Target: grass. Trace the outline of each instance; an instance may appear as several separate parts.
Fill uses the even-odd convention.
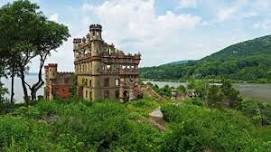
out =
[[[257,128],[256,136],[264,141],[267,141],[265,142],[270,141],[271,141],[271,133],[270,135],[271,131],[271,126],[263,126],[265,127],[261,127]]]

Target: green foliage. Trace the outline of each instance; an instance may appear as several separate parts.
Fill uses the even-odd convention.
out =
[[[193,90],[193,91],[197,97],[201,98],[205,98],[207,94],[207,90],[209,85],[207,81],[201,80],[191,79],[190,81],[189,79],[188,85],[188,89]]]
[[[208,91],[207,100],[208,106],[215,107],[219,107],[223,106],[223,101],[222,103],[224,96],[224,95],[219,86],[213,85],[211,86],[207,89]]]
[[[182,80],[192,78],[221,79],[219,78],[223,77],[234,80],[240,81],[265,82],[271,82],[271,51],[270,53],[271,45],[271,35],[236,44],[228,47],[218,52],[197,61],[192,61],[182,64],[170,64],[153,67],[141,68],[140,71],[141,78],[149,79],[168,80]]]
[[[71,97],[76,97],[77,91],[77,79],[76,75],[72,75],[72,84],[71,93]]]
[[[126,108],[127,105],[122,104],[112,101],[107,101],[92,103],[82,102],[78,101],[68,102],[50,101],[52,102],[40,101],[40,102],[32,106],[18,108],[11,114],[18,117],[28,118],[33,121],[43,122],[50,126],[51,141],[56,144],[52,145],[66,151],[116,151],[159,151],[158,141],[160,135],[158,131],[145,122],[144,123],[140,123],[131,118],[130,114],[127,110],[133,111],[139,113],[135,108],[153,107],[152,103],[148,104],[148,102],[140,101]],[[134,107],[134,109],[130,107]]]
[[[36,95],[37,91],[41,88],[43,84],[42,75],[42,71],[45,61],[52,51],[56,49],[66,41],[69,36],[68,28],[65,26],[52,21],[49,21],[39,9],[38,5],[27,0],[18,0],[11,3],[6,4],[0,8],[0,55],[4,60],[6,64],[5,68],[9,71],[8,73],[12,78],[16,75],[20,77],[22,81],[23,88],[25,100],[27,102],[29,101],[28,96],[27,87],[31,92],[31,96],[32,100],[36,100]],[[29,68],[29,63],[35,58],[39,58],[38,74],[38,81],[31,86],[26,84],[25,79],[25,73]]]
[[[257,129],[256,136],[261,139],[265,141],[266,142],[270,142],[271,140],[271,133],[270,135],[271,130],[271,126],[264,126],[266,127],[261,127]]]
[[[183,95],[186,94],[186,90],[185,86],[181,85],[179,85],[176,89],[178,93]]]
[[[0,141],[1,145],[0,147],[1,151],[11,151],[16,148],[17,150],[22,151],[51,151],[55,149],[55,147],[51,142],[51,134],[50,130],[51,128],[47,124],[30,120],[21,117],[3,116],[5,117],[0,117]]]
[[[156,83],[155,85],[149,82],[146,84],[149,85],[151,87],[153,87],[151,88],[161,96],[167,97],[171,97],[172,88],[170,87],[168,86],[170,85],[166,85],[161,88],[159,88],[159,87]]]
[[[183,151],[263,151],[268,147],[268,143],[263,142],[260,140],[255,140],[253,135],[254,127],[250,123],[248,119],[241,115],[237,112],[233,111],[223,112],[217,110],[213,110],[192,105],[186,104],[182,104],[178,105],[168,105],[161,107],[166,120],[172,125],[172,131],[167,133],[165,140],[161,147],[162,151],[174,152]]]
[[[157,102],[150,98],[145,98],[143,99],[137,100],[131,103],[127,103],[125,106],[129,112],[131,117],[137,120],[139,119],[137,118],[142,118],[142,116],[144,117],[148,117],[149,113],[150,113],[155,109],[160,106],[159,105]]]
[[[201,99],[201,100],[206,102],[209,107],[227,107],[234,108],[238,106],[239,106],[240,102],[242,99],[239,92],[233,88],[232,83],[228,80],[224,79],[223,78],[221,83],[212,83],[202,80],[195,80],[193,79],[189,81],[188,88],[190,92],[194,93],[194,97]]]
[[[121,104],[114,101],[102,101],[94,103],[90,102],[72,99],[69,101],[42,101],[28,106],[20,105],[9,113],[0,117],[0,151],[61,151],[66,152],[73,151],[77,152],[82,151],[98,151],[102,152],[111,151],[146,151],[150,152],[169,151],[203,151],[207,150],[212,151],[264,151],[269,150],[271,146],[269,136],[266,135],[262,138],[259,134],[268,134],[270,129],[261,129],[256,131],[254,126],[247,117],[243,116],[240,112],[230,110],[224,111],[203,107],[200,98],[195,98],[179,105],[168,102],[157,102],[151,99],[143,99],[129,103]],[[159,132],[154,126],[150,125],[148,114],[160,106],[165,118],[167,129],[163,132]],[[248,113],[253,113],[253,111],[248,111]]]
[[[165,86],[161,88],[158,90],[158,94],[160,94],[162,96],[170,97],[171,95],[171,88],[167,85],[165,85]]]
[[[266,103],[258,102],[260,101],[249,100],[246,100],[242,101],[238,109],[245,115],[250,118],[253,123],[258,126],[260,126],[271,125],[271,105]]]

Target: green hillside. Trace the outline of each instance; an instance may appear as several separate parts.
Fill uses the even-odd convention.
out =
[[[180,60],[182,61],[178,61],[167,63],[160,66],[176,65],[182,65],[188,63],[188,62],[192,62],[194,60]]]
[[[217,78],[224,77],[229,78],[235,80],[265,82],[271,82],[271,35],[266,36],[243,42],[232,45],[224,49],[202,59],[197,61],[190,61],[186,63],[182,64],[168,64],[155,67],[141,68],[140,74],[142,78],[151,79],[173,79],[175,80],[191,78]]]

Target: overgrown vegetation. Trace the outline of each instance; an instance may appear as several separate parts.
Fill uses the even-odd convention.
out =
[[[32,105],[18,105],[12,108],[8,111],[0,116],[0,151],[66,151],[98,151],[102,152],[111,151],[160,151],[164,152],[193,151],[269,151],[271,147],[270,143],[271,139],[269,135],[271,131],[268,127],[262,128],[255,122],[254,111],[250,111],[253,106],[240,106],[241,111],[226,109],[222,110],[208,107],[195,105],[191,100],[196,100],[197,98],[177,104],[169,101],[159,102],[149,98],[122,104],[115,101],[111,101],[91,102],[72,99],[69,101],[40,101]],[[165,132],[160,132],[149,120],[148,114],[160,106],[165,118],[167,128]],[[264,118],[269,119],[268,114]],[[265,134],[263,137],[258,134]]]
[[[32,106],[24,106],[14,109],[14,111],[0,117],[0,135],[1,151],[11,151],[15,149],[22,151],[159,151],[159,139],[160,135],[158,131],[146,122],[138,122],[139,117],[135,117],[131,120],[131,116],[124,105],[111,101],[105,101],[102,103],[92,103],[76,101],[61,103],[57,101],[46,102],[41,100],[40,102]]]
[[[270,151],[271,146],[269,142],[266,142],[259,138],[255,138],[255,127],[251,124],[249,120],[237,111],[221,111],[187,104],[171,105],[173,104],[162,107],[163,112],[166,120],[170,123],[172,130],[171,132],[166,133],[165,140],[161,147],[162,152],[163,151],[177,152],[182,151],[221,151],[219,152],[228,151],[242,151],[246,152],[251,151]]]

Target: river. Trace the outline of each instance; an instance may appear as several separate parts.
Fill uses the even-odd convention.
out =
[[[233,84],[234,88],[238,90],[239,90],[240,93],[242,97],[252,99],[254,99],[266,102],[271,102],[271,84],[255,84],[247,83],[249,84],[243,83],[245,84]],[[150,82],[159,86],[160,87],[164,87],[162,86],[168,85],[172,87],[176,87],[180,85],[188,86],[187,85],[187,83],[181,82],[173,82],[155,81],[144,81],[146,82]]]
[[[241,95],[246,98],[250,98],[259,100],[264,101],[270,101],[271,103],[271,84],[234,84],[234,87],[238,90],[239,90]],[[15,85],[14,89],[15,95],[15,99],[17,102],[18,103],[23,101],[23,93],[20,79],[16,77],[15,81]],[[153,81],[148,81],[154,84],[156,84],[160,87],[167,85],[174,87],[176,87],[180,85],[182,85],[186,86],[187,84],[188,83],[173,82]],[[37,81],[37,75],[27,75],[25,80],[31,84],[32,84]],[[1,78],[3,79],[1,80],[4,84],[9,90],[10,93],[10,88],[11,84],[9,79],[5,79]],[[43,95],[43,87],[38,91],[37,95]],[[7,98],[9,98],[9,95],[6,95]]]
[[[14,90],[15,96],[14,96],[16,103],[20,103],[23,102],[23,96],[24,96],[22,88],[21,81],[19,78],[15,78],[14,85]],[[38,78],[37,75],[26,75],[26,80],[29,84],[33,84],[33,83],[37,82]],[[10,92],[11,85],[11,81],[10,79],[6,79],[2,78],[1,81],[3,84],[4,82],[5,87],[8,88],[9,92]],[[43,89],[44,91],[43,86],[39,91],[38,89],[37,96],[39,95],[43,95]],[[9,94],[4,97],[10,98],[10,95]],[[28,93],[30,96],[30,92],[28,89]]]

